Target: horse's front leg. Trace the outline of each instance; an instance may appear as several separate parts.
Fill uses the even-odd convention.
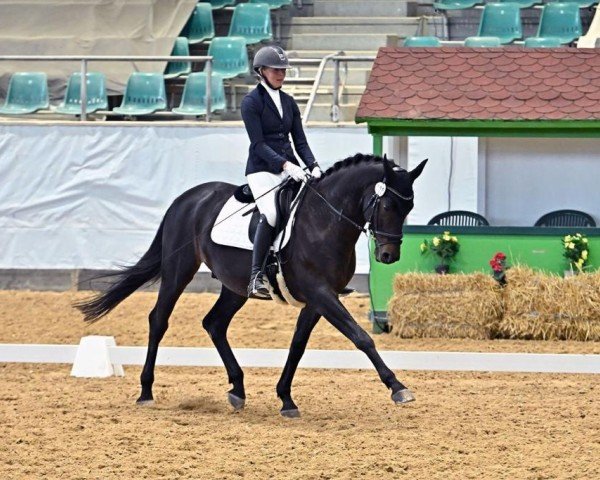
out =
[[[382,381],[392,392],[392,400],[396,403],[407,403],[415,400],[414,396],[408,388],[398,381],[395,375],[386,365],[377,351],[373,339],[356,322],[334,293],[328,292],[321,292],[316,294],[315,302],[310,302],[322,316],[323,316],[336,328],[354,344],[357,348],[365,353],[371,361],[376,369]]]
[[[291,396],[291,384],[298,365],[305,351],[306,346],[311,333],[320,318],[320,314],[313,309],[307,306],[301,310],[291,344],[287,360],[280,379],[276,387],[277,395],[282,401],[283,405],[280,412],[283,416],[291,418],[299,417],[300,413]]]

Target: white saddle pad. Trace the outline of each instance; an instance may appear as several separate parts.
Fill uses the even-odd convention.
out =
[[[253,244],[249,241],[248,231],[252,215],[248,212],[252,211],[255,207],[255,203],[241,203],[232,195],[223,206],[211,231],[211,240],[217,244],[249,250],[253,250]],[[277,236],[274,242],[275,250],[279,251],[285,247],[289,241],[298,204],[296,204],[291,212],[287,227]],[[299,195],[305,187],[304,183],[299,191]],[[282,234],[286,234],[285,235],[282,242]]]

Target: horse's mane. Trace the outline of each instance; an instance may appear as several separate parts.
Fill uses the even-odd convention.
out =
[[[352,156],[351,156],[339,161],[334,164],[324,172],[322,178],[327,177],[336,172],[349,166],[364,163],[369,163],[382,162],[383,158],[376,155],[358,153]]]

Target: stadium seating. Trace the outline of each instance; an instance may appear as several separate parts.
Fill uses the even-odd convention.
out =
[[[183,61],[178,62],[168,62],[165,70],[164,77],[167,79],[174,78],[191,73],[191,62]],[[190,56],[188,41],[187,37],[178,37],[175,42],[171,55],[172,56]]]
[[[163,110],[167,108],[166,97],[166,90],[163,75],[158,73],[148,73],[134,72],[129,77],[121,106],[113,109],[114,113],[131,116],[151,114],[159,110]]]
[[[596,227],[596,222],[590,215],[584,212],[576,210],[558,210],[545,214],[536,221],[534,226],[541,227]]]
[[[5,115],[17,115],[35,113],[36,111],[49,108],[49,98],[46,72],[17,72],[12,75],[10,79],[6,98],[4,106],[0,110],[0,114]]]
[[[247,49],[245,39],[241,37],[215,37],[211,42],[207,54],[213,57],[212,71],[225,79],[233,78],[239,75],[245,75],[249,73],[249,62]]]
[[[556,48],[561,46],[560,39],[556,37],[530,37],[525,39],[524,46],[527,48]]]
[[[598,0],[549,0],[548,4],[549,3],[557,2],[566,3],[573,3],[577,4],[580,8],[588,8],[598,3]]]
[[[268,5],[263,3],[257,4],[244,3],[236,6],[230,23],[229,36],[238,36],[243,37],[248,45],[253,44],[272,39],[272,27],[271,22],[270,9]]]
[[[235,5],[236,1],[237,0],[200,0],[200,3],[210,3],[211,8],[214,9],[219,9],[227,6],[231,6]]]
[[[403,47],[437,47],[441,45],[440,41],[437,37],[433,36],[412,36],[408,37],[404,40]]]
[[[196,72],[189,75],[186,81],[181,102],[179,107],[173,109],[173,112],[183,115],[197,116],[206,115],[207,111],[206,106],[206,93],[207,77],[205,72]],[[211,112],[218,110],[222,110],[226,108],[225,94],[222,76],[213,73],[211,80]]]
[[[501,47],[501,40],[497,37],[481,37],[473,36],[465,39],[464,44],[465,47]]]
[[[105,74],[97,72],[88,72],[86,75],[86,89],[87,94],[86,113],[92,113],[98,110],[104,110],[108,108],[108,99],[105,83]],[[71,75],[68,81],[65,99],[55,110],[58,113],[69,115],[81,115],[81,73],[77,72]]]
[[[519,5],[512,3],[491,3],[485,5],[479,26],[478,37],[494,36],[500,38],[501,44],[506,44],[522,37],[522,28]]]
[[[206,3],[198,3],[195,8],[183,29],[181,35],[187,38],[189,43],[192,44],[200,43],[206,40],[211,39],[215,36],[215,30],[211,6]]]
[[[489,226],[489,222],[480,214],[474,212],[459,210],[454,210],[441,213],[430,219],[427,225],[454,226]]]
[[[288,6],[292,4],[292,0],[249,0],[249,3],[261,3],[269,5],[270,10],[271,9],[276,9],[280,8],[284,6]]]
[[[438,10],[455,10],[472,8],[476,5],[483,3],[483,0],[442,0],[433,3],[433,7]]]
[[[528,8],[530,8],[536,5],[539,5],[543,3],[543,0],[495,0],[496,2],[501,3],[514,3],[518,4],[521,9]]]
[[[552,3],[544,5],[536,37],[554,37],[559,38],[562,44],[567,44],[572,42],[582,35],[582,25],[579,10],[579,6],[575,3]]]

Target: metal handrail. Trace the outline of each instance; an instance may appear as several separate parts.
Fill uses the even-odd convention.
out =
[[[71,55],[48,56],[36,55],[23,56],[15,55],[8,55],[6,56],[0,56],[0,61],[77,61],[81,62],[81,87],[80,91],[81,109],[81,121],[87,121],[87,66],[88,62],[97,61],[146,61],[150,62],[157,61],[199,62],[204,61],[206,62],[205,70],[207,75],[205,100],[207,110],[206,117],[206,121],[210,123],[211,109],[212,71],[212,56],[130,56],[96,55],[85,56]]]
[[[338,51],[338,52],[329,54],[323,57],[319,65],[313,86],[307,104],[305,108],[303,117],[302,122],[303,125],[306,125],[308,121],[312,107],[314,103],[318,89],[320,85],[326,64],[333,58],[342,54],[343,54],[343,51]]]

